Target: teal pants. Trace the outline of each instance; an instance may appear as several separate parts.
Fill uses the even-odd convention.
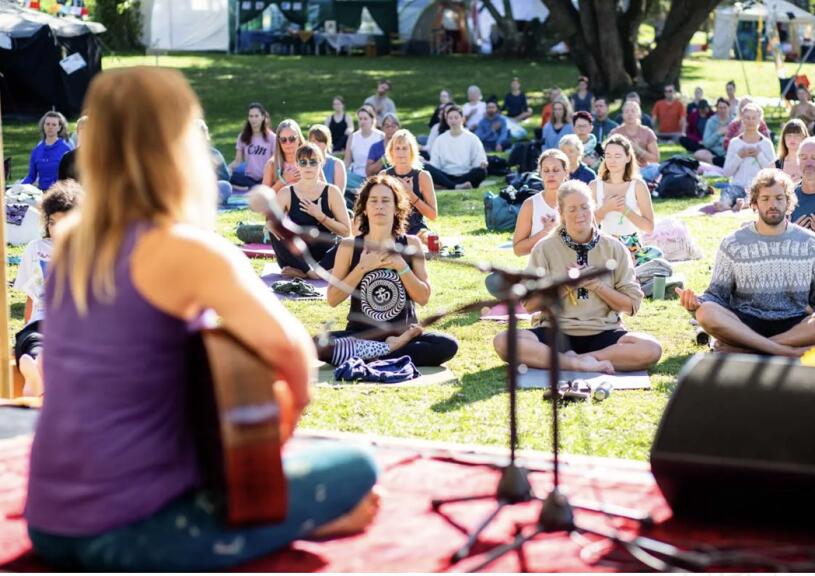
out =
[[[288,482],[288,516],[282,523],[234,529],[223,526],[214,512],[213,500],[206,491],[195,491],[176,499],[155,514],[138,522],[93,536],[69,537],[48,534],[29,527],[29,534],[35,551],[54,568],[99,571],[161,571],[182,572],[223,570],[263,556],[284,547],[296,539],[307,536],[317,528],[349,512],[374,486],[377,475],[375,464],[367,452],[355,447],[327,444],[297,451],[284,458],[284,469]]]

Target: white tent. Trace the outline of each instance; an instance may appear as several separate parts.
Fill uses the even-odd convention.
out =
[[[435,0],[398,0],[399,34],[404,40],[415,36],[415,30],[423,14],[435,4]],[[468,10],[467,25],[475,45],[480,45],[481,51],[491,52],[490,33],[495,20],[481,1],[477,1],[476,10]],[[549,11],[542,2],[529,0],[510,0],[515,21],[530,21],[537,17],[542,23],[548,17]],[[504,14],[504,2],[498,1],[493,4],[500,14]],[[474,21],[472,15],[476,15]]]
[[[142,39],[148,50],[192,51],[228,51],[230,34],[229,23],[229,0],[142,0],[143,34]]]
[[[549,12],[548,8],[541,2],[533,2],[526,0],[512,0],[511,3],[513,18],[517,21],[531,21],[537,17],[542,23],[547,19]],[[477,33],[482,52],[487,53],[492,52],[491,35],[491,30],[496,21],[480,1],[478,5]],[[498,12],[502,15],[504,14],[504,6],[503,2],[494,2],[493,4]]]
[[[729,6],[722,6],[715,11],[715,18],[712,54],[714,59],[729,59],[736,37],[737,29],[739,22],[752,21],[752,22],[763,21],[765,28],[770,22],[789,24],[791,28],[790,32],[792,37],[797,38],[800,33],[802,27],[810,27],[815,25],[815,16],[791,3],[784,0],[764,0],[764,2],[758,2],[747,5],[736,4]]]

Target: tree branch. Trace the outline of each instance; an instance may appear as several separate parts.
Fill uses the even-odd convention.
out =
[[[722,0],[673,0],[662,32],[658,38],[656,48],[641,62],[643,77],[652,88],[659,89],[666,84],[678,82],[683,58],[688,45],[692,37],[713,10],[720,4]]]

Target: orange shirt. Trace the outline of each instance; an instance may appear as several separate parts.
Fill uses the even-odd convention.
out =
[[[652,110],[652,117],[658,124],[658,131],[664,133],[677,133],[681,131],[681,121],[686,115],[686,109],[679,99],[674,99],[670,104],[667,100],[663,99],[655,103]]]
[[[541,116],[541,128],[551,119],[552,113],[552,103],[548,103],[543,106]]]

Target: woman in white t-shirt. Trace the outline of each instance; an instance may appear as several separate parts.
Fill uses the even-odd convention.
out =
[[[738,211],[747,205],[747,191],[753,179],[762,169],[774,166],[776,159],[775,153],[771,141],[760,133],[759,129],[763,114],[762,110],[757,104],[749,103],[742,107],[741,114],[743,133],[730,141],[727,152],[723,170],[724,175],[730,178],[729,187],[721,191],[720,200],[714,204],[714,210],[721,211],[730,209]]]
[[[235,157],[228,167],[233,172],[230,181],[235,187],[248,188],[261,183],[265,164],[272,157],[276,142],[276,137],[269,126],[270,118],[268,113],[262,104],[256,102],[249,105],[247,120],[237,140]]]
[[[486,112],[486,105],[483,100],[482,93],[479,87],[475,85],[471,85],[468,89],[467,93],[468,101],[462,107],[465,119],[465,125],[470,131],[474,131],[478,124],[484,116]]]
[[[599,167],[597,178],[589,185],[596,206],[595,218],[601,230],[621,240],[629,249],[635,259],[643,248],[639,238],[639,232],[652,233],[654,228],[654,215],[650,192],[645,182],[639,176],[638,164],[633,146],[625,136],[618,133],[609,137],[604,146],[604,158]]]
[[[346,187],[350,190],[356,190],[366,178],[366,166],[370,149],[373,144],[384,139],[384,133],[376,128],[376,115],[372,108],[364,105],[356,111],[359,128],[350,135],[345,150],[344,161],[348,170]]]
[[[51,186],[42,199],[40,206],[44,229],[43,237],[31,241],[24,250],[13,287],[27,295],[24,317],[26,324],[15,336],[15,357],[18,367],[24,378],[23,396],[38,396],[42,394],[41,356],[43,343],[41,329],[41,322],[45,316],[45,280],[53,249],[52,239],[57,225],[79,202],[83,194],[81,186],[75,180],[60,180]]]

